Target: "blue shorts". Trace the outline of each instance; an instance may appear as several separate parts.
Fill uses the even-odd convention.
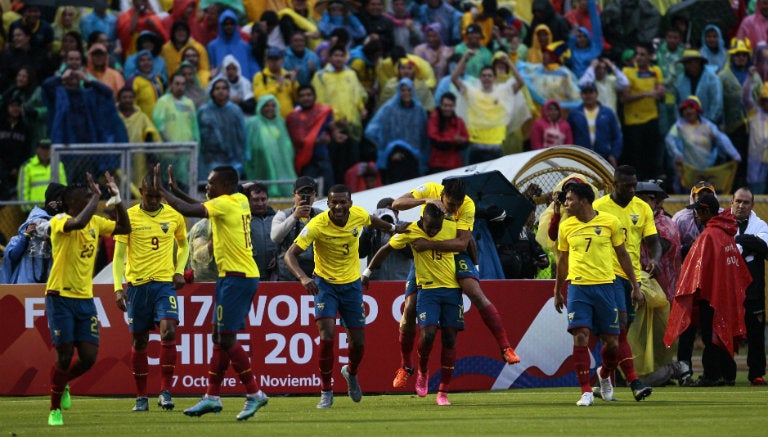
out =
[[[237,276],[226,276],[217,278],[215,289],[215,303],[212,321],[217,333],[234,333],[245,328],[245,319],[252,305],[254,297],[258,288],[259,278],[249,278]]]
[[[615,335],[619,334],[619,311],[615,302],[615,287],[613,283],[607,284],[581,285],[569,284],[567,292],[567,311],[569,324],[568,331],[578,328],[588,328],[595,334],[602,334]]]
[[[463,307],[463,302],[461,288],[442,288],[422,289],[418,294],[416,307],[418,324],[422,327],[437,325],[441,327],[452,327],[460,330],[464,330]]]
[[[48,294],[45,301],[49,328],[53,344],[57,346],[69,343],[88,342],[99,345],[99,326],[96,307],[93,298],[83,299],[70,298],[52,294]]]
[[[411,261],[408,275],[406,279],[405,292],[405,296],[407,297],[412,294],[416,293],[419,289],[416,282],[415,269],[415,264]]]
[[[632,286],[630,281],[621,277],[617,276],[614,282],[615,290],[615,298],[617,306],[620,312],[625,312],[627,315],[627,322],[630,323],[634,321],[636,314],[635,307],[632,301]]]
[[[366,318],[365,309],[363,301],[362,285],[360,279],[346,284],[333,284],[315,275],[314,280],[318,287],[319,291],[314,297],[315,311],[315,319],[327,318],[331,318],[335,319],[338,313],[341,319],[342,325],[347,328],[361,328],[365,326]]]
[[[479,273],[475,267],[470,256],[465,252],[454,255],[455,260],[456,270],[456,277],[458,280],[466,278],[472,278],[479,279]]]
[[[177,294],[172,282],[159,282],[152,281],[139,285],[128,285],[126,292],[128,299],[127,310],[129,329],[131,333],[140,333],[150,331],[162,320],[173,320],[178,322],[178,313]]]
[[[479,279],[479,273],[472,262],[471,257],[465,252],[454,255],[456,268],[456,279],[472,278]],[[420,290],[416,283],[415,270],[414,264],[412,262],[406,282],[405,296],[408,296]]]

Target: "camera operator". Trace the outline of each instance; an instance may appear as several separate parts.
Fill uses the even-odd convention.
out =
[[[317,184],[313,178],[306,176],[301,176],[295,181],[293,193],[294,206],[277,212],[273,219],[270,235],[271,239],[277,247],[277,257],[278,281],[296,281],[295,277],[289,270],[284,262],[285,254],[301,231],[311,218],[323,211],[312,207],[317,194]],[[303,271],[309,276],[313,275],[314,263],[312,245],[298,256],[299,263]]]

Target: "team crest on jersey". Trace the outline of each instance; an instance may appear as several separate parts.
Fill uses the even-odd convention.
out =
[[[160,227],[163,232],[163,233],[167,233],[169,229],[169,222],[161,222],[160,225]]]
[[[359,231],[358,227],[356,227],[351,230],[352,237],[358,237],[359,233]]]
[[[639,218],[639,214],[630,214],[630,218],[634,226],[635,225],[638,223]]]
[[[594,226],[594,230],[596,235],[601,235],[602,229],[602,227],[598,226]]]
[[[93,228],[89,228],[89,230],[88,231],[92,238],[96,238],[95,231]]]

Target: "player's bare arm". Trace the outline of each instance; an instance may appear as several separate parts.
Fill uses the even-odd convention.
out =
[[[643,241],[649,249],[651,258],[645,267],[645,271],[647,271],[652,278],[656,276],[658,272],[661,257],[662,253],[661,240],[657,234],[653,234],[655,235],[650,235],[643,238]]]
[[[111,235],[129,234],[131,230],[130,222],[124,202],[122,202],[117,184],[111,174],[107,171],[104,175],[105,177],[107,190],[112,197],[111,202],[115,202],[116,222],[115,228]],[[109,201],[106,205],[110,205]]]
[[[286,265],[294,276],[298,279],[309,294],[316,295],[319,290],[316,284],[312,278],[306,275],[300,266],[297,258],[304,250],[296,244],[293,243],[286,253],[284,260]]]
[[[637,305],[644,305],[645,301],[644,296],[641,291],[635,274],[631,259],[623,243],[621,245],[613,247],[617,256],[622,269],[629,279],[630,283],[633,285],[632,298]]]
[[[370,282],[369,278],[373,270],[377,269],[392,252],[394,250],[388,243],[380,248],[374,256],[370,260],[367,267],[361,276],[362,286],[367,290]]]
[[[194,217],[203,218],[207,217],[207,210],[198,201],[190,202],[186,201],[176,196],[163,185],[160,175],[160,165],[155,163],[154,172],[154,187],[161,193],[163,197],[170,206],[183,215],[189,217]],[[172,166],[169,164],[168,169],[169,177],[173,180]]]
[[[414,198],[413,193],[407,193],[394,200],[392,204],[392,209],[396,211],[403,211],[411,209],[422,205],[426,203],[427,199],[420,199]]]
[[[457,230],[457,236],[453,239],[442,241],[432,241],[424,239],[420,239],[416,240],[411,243],[412,249],[418,252],[429,250],[437,250],[445,252],[461,252],[467,250],[470,240],[472,239],[471,232],[467,230]],[[476,256],[472,258],[476,260]]]
[[[558,250],[556,270],[556,279],[554,291],[554,301],[555,307],[558,313],[562,313],[562,311],[565,307],[565,301],[562,292],[562,288],[567,277],[569,256],[569,252],[559,251]]]

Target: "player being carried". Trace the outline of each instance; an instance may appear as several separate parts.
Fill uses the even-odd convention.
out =
[[[447,178],[440,184],[429,182],[400,197],[393,202],[392,209],[401,211],[431,203],[446,212],[446,219],[457,224],[456,238],[443,241],[417,240],[411,243],[413,252],[437,250],[444,252],[456,252],[455,261],[456,278],[462,290],[470,299],[473,305],[477,307],[484,322],[494,336],[500,348],[503,359],[509,364],[514,364],[520,361],[510,343],[499,313],[495,306],[484,294],[479,283],[479,274],[477,268],[477,250],[471,234],[474,225],[475,209],[474,201],[466,195],[463,180],[459,178]],[[397,370],[392,386],[396,388],[404,387],[409,376],[413,374],[413,368],[411,355],[416,334],[416,285],[414,268],[412,268],[406,283],[405,302],[400,325],[401,367]]]
[[[436,401],[437,405],[444,406],[450,405],[447,395],[455,364],[456,351],[455,347],[457,332],[464,329],[462,292],[456,278],[456,266],[453,252],[444,252],[438,249],[426,251],[414,252],[416,282],[419,290],[416,302],[416,311],[419,315],[418,321],[421,328],[420,344],[418,348],[419,364],[416,382],[416,392],[421,398],[428,394],[428,361],[438,326],[441,330],[441,374]],[[456,223],[445,220],[445,214],[436,204],[428,203],[423,210],[421,220],[408,226],[408,233],[395,234],[386,246],[381,247],[369,264],[362,277],[363,285],[367,288],[371,271],[376,269],[392,251],[404,248],[409,243],[413,244],[414,240],[444,241],[456,238]]]

